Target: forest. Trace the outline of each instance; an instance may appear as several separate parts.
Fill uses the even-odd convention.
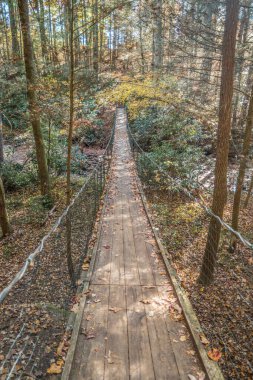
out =
[[[78,320],[83,297],[95,297],[94,306],[102,301],[93,295],[89,273],[96,273],[99,260],[93,257],[93,251],[111,250],[113,259],[114,235],[122,235],[117,225],[117,193],[122,192],[119,199],[124,231],[125,190],[130,182],[133,202],[141,195],[154,232],[147,234],[145,242],[160,250],[155,242],[157,233],[166,251],[165,264],[171,267],[181,292],[185,294],[201,328],[198,338],[200,348],[221,375],[186,371],[186,377],[150,375],[150,379],[253,379],[253,148],[252,139],[253,117],[253,0],[0,0],[0,379],[61,378],[73,341],[71,318]],[[129,375],[73,375],[72,371],[69,379],[112,379],[143,378]],[[136,212],[129,202],[136,252],[138,256],[138,234],[144,234],[144,222],[135,227]],[[175,307],[172,300],[169,307],[175,322],[188,321],[187,312],[182,305]],[[100,224],[107,225],[103,215],[111,209],[115,210],[111,222],[105,229],[112,239],[102,243]],[[116,365],[110,350],[102,356],[107,360],[105,368]],[[108,301],[110,311],[120,318],[120,308]],[[84,333],[91,348],[97,333]],[[182,347],[189,357],[198,357],[193,349]],[[178,341],[195,340],[191,332]],[[145,298],[141,301],[147,309],[151,300]],[[123,186],[128,170],[131,180]],[[120,156],[129,149],[132,156]],[[124,122],[128,133],[120,131]],[[110,198],[115,198],[114,206],[110,206]]]

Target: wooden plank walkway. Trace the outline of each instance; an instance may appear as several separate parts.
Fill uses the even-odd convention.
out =
[[[202,369],[196,353],[171,284],[160,256],[143,208],[141,199],[137,189],[134,163],[131,155],[126,128],[126,117],[124,109],[117,109],[113,165],[106,206],[102,222],[102,229],[90,285],[91,292],[87,298],[82,317],[81,327],[76,346],[69,378],[76,380],[83,379],[87,380],[140,379],[146,380],[181,379],[189,379],[191,374],[199,380]]]

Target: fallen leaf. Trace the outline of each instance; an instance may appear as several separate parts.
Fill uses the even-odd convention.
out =
[[[116,307],[110,307],[109,310],[114,312],[115,313],[116,313],[122,310],[122,308]]]
[[[210,343],[207,338],[206,338],[204,334],[200,334],[200,339],[203,344],[206,345],[210,344]]]
[[[188,374],[188,378],[191,380],[196,380],[198,379],[194,376],[190,374]]]
[[[2,361],[6,358],[5,357],[4,355],[0,355],[0,361]]]
[[[142,302],[144,304],[151,304],[151,301],[147,299],[144,299],[139,301]]]
[[[61,342],[58,347],[57,350],[57,355],[60,356],[62,355],[62,351],[64,347],[64,342]]]
[[[187,340],[187,336],[183,335],[181,336],[180,337],[180,341],[183,342]]]
[[[57,363],[52,363],[50,367],[47,369],[47,373],[50,374],[60,374],[62,371],[62,367],[61,363],[59,366]]]
[[[72,312],[77,313],[79,309],[79,304],[77,303],[73,305],[71,309]]]
[[[88,270],[90,266],[89,263],[85,263],[82,265],[82,269],[85,271],[87,271]]]
[[[214,348],[212,349],[208,352],[209,359],[210,358],[212,360],[218,362],[222,355],[221,353],[218,349]]]
[[[112,358],[111,351],[109,350],[107,358],[107,360],[109,364],[113,364],[114,362]]]
[[[173,308],[180,314],[182,313],[182,309],[179,305],[175,304],[174,306],[173,304]]]
[[[189,350],[188,349],[187,354],[190,355],[194,356],[195,355],[195,351],[191,350]]]

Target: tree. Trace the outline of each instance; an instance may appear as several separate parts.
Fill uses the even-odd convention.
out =
[[[241,202],[241,198],[243,187],[244,178],[247,164],[247,161],[250,149],[251,143],[252,132],[253,122],[253,86],[252,86],[250,98],[247,118],[243,145],[242,156],[240,161],[240,165],[237,180],[237,184],[233,202],[232,223],[232,227],[234,230],[238,230],[239,218],[240,206]],[[233,252],[236,247],[236,239],[233,235],[230,247]]]
[[[6,207],[5,198],[4,186],[3,185],[2,179],[0,176],[0,224],[2,231],[2,235],[5,236],[10,233],[12,229],[10,224],[9,221]]]
[[[29,110],[30,117],[30,121],[32,126],[35,143],[36,153],[41,191],[42,195],[49,194],[50,190],[48,169],[43,139],[40,122],[40,111],[37,103],[36,82],[36,74],[34,62],[34,57],[31,37],[30,30],[29,11],[28,4],[28,0],[18,0],[18,5],[22,32],[24,52],[25,68],[26,72],[27,88],[27,95]]]
[[[212,209],[213,213],[222,219],[227,197],[227,174],[228,164],[229,140],[231,129],[232,104],[235,60],[236,35],[238,22],[239,8],[239,0],[226,0],[226,15],[223,39],[222,56],[222,70],[220,96],[219,117],[217,139],[217,146],[215,172],[215,179],[213,196]],[[198,281],[206,285],[212,283],[216,262],[221,230],[221,224],[216,218],[212,217],[210,221],[206,246],[201,271]]]
[[[41,47],[42,56],[47,62],[48,60],[48,54],[47,41],[45,25],[45,18],[44,5],[43,0],[36,0],[35,2],[35,6],[37,14],[37,19],[38,17],[40,35]]]
[[[69,206],[71,198],[71,164],[72,138],[73,134],[74,112],[74,64],[75,66],[74,57],[74,0],[68,0],[69,30],[69,44],[68,42],[69,50],[69,118],[68,141],[67,166],[67,178],[66,201],[66,205]],[[67,218],[67,261],[70,278],[74,286],[75,283],[75,277],[73,264],[71,250],[71,210],[68,211]]]
[[[4,150],[3,133],[3,127],[2,116],[0,112],[0,166],[4,161]]]
[[[163,37],[162,16],[162,8],[163,0],[154,0],[153,5],[154,30],[153,33],[153,70],[158,72],[161,68],[163,63]]]
[[[20,59],[20,48],[18,39],[17,26],[15,11],[14,5],[14,1],[12,0],[8,0],[9,13],[10,19],[11,34],[12,40],[12,56],[14,61]]]

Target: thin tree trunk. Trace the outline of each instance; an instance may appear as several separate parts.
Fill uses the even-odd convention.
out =
[[[98,30],[98,0],[94,0],[93,9],[93,18],[94,22],[93,33],[93,67],[95,74],[97,80],[98,80],[99,64],[99,49]]]
[[[140,1],[138,13],[139,23],[139,38],[140,46],[141,64],[141,72],[143,76],[145,73],[145,59],[143,45],[143,28],[141,16],[141,7],[142,5]]]
[[[67,162],[67,182],[66,197],[66,201],[67,207],[70,203],[71,197],[71,164],[72,138],[73,132],[74,110],[74,54],[74,4],[73,0],[68,0],[69,26],[69,89],[69,105],[70,109],[69,118],[68,143]],[[68,211],[67,218],[67,260],[69,273],[72,284],[75,285],[75,277],[73,263],[72,259],[71,244],[71,210]]]
[[[12,57],[14,61],[19,60],[20,58],[20,50],[17,32],[17,27],[15,11],[14,4],[13,0],[8,0],[9,13],[10,21],[11,32],[12,42]]]
[[[154,18],[154,53],[153,63],[154,61],[153,69],[154,71],[158,71],[162,69],[161,68],[163,63],[163,35],[162,14],[162,10],[163,0],[154,0],[153,6]]]
[[[0,166],[4,161],[4,150],[3,133],[3,127],[2,116],[0,113]]]
[[[10,233],[12,230],[11,226],[9,222],[6,206],[4,188],[1,176],[0,178],[0,224],[2,231],[2,233],[3,237]]]
[[[247,208],[250,198],[253,188],[253,173],[252,175],[249,188],[248,190],[246,199],[244,204],[244,208]]]
[[[36,76],[32,43],[30,32],[29,15],[28,0],[18,0],[19,11],[22,31],[24,52],[25,67],[26,71],[27,87],[27,95],[28,103],[29,107],[30,119],[32,125],[35,143],[39,175],[41,189],[41,193],[44,195],[49,194],[50,190],[49,181],[49,177],[45,150],[41,128],[40,121],[40,113],[39,108],[37,103],[36,84]]]
[[[46,60],[44,61],[48,61],[48,56],[47,41],[45,25],[45,21],[44,4],[43,0],[39,0],[39,2],[38,4],[38,0],[36,1],[37,19],[38,17],[40,35],[41,47],[42,57]]]
[[[214,214],[221,218],[223,217],[224,208],[227,200],[227,175],[229,144],[229,138],[231,130],[232,103],[234,75],[236,36],[238,22],[239,6],[239,0],[226,0],[226,15],[224,35],[223,39],[222,58],[222,71],[220,95],[220,104],[217,143],[217,154],[215,170],[215,180],[213,197],[212,210]],[[198,281],[206,285],[212,282],[217,259],[217,255],[220,237],[221,225],[219,221],[212,217],[209,226],[208,236],[201,271]]]
[[[253,86],[252,86],[249,106],[246,124],[244,139],[242,155],[240,162],[240,164],[237,181],[236,191],[234,197],[233,205],[232,222],[232,228],[237,231],[238,229],[241,198],[243,187],[244,178],[247,164],[247,161],[250,149],[251,143],[252,132],[253,120]],[[235,236],[233,236],[231,241],[230,248],[233,252],[235,250],[237,241]]]

